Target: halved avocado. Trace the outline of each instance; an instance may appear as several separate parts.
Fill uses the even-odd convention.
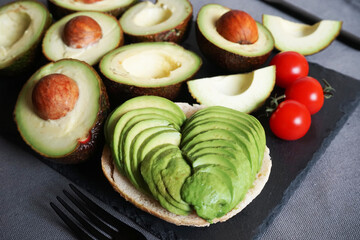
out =
[[[104,12],[114,16],[118,17],[131,6],[137,2],[137,0],[120,0],[122,1],[116,0],[48,0],[49,9],[50,9],[56,19],[59,19],[65,16],[75,12],[88,11],[95,11]]]
[[[63,163],[78,163],[87,160],[95,151],[101,142],[102,136],[102,126],[108,112],[109,104],[106,91],[101,79],[95,70],[89,65],[81,61],[70,59],[66,59],[47,64],[34,73],[31,77],[24,85],[18,97],[15,107],[14,116],[19,132],[26,143],[35,151],[41,155],[56,162]],[[78,87],[79,94],[76,103],[71,111],[64,116],[57,119],[44,119],[40,117],[34,103],[34,90],[40,81],[51,74],[58,74],[72,79]],[[50,99],[42,99],[47,103]]]
[[[197,17],[196,26],[197,42],[200,49],[205,56],[222,68],[231,72],[248,72],[258,68],[265,63],[274,47],[274,40],[270,32],[261,24],[257,22],[258,34],[258,40],[251,44],[242,44],[229,41],[219,34],[216,28],[216,22],[221,16],[231,10],[231,9],[218,4],[207,4],[202,7],[199,12]]]
[[[278,50],[283,51],[295,51],[300,53],[304,55],[309,55],[314,54],[324,49],[331,44],[332,41],[337,37],[340,32],[342,25],[342,21],[324,20],[320,21],[313,25],[309,25],[290,21],[277,16],[263,14],[263,24],[269,29],[273,36],[275,40],[275,46]]]
[[[91,65],[96,65],[105,54],[123,44],[124,40],[121,28],[116,18],[107,14],[99,12],[78,12],[66,16],[50,26],[44,37],[42,47],[43,53],[48,60],[55,61],[65,58],[71,58],[84,61]],[[81,17],[83,16],[89,17],[92,19],[100,26],[102,35],[99,40],[85,47],[76,48],[65,43],[64,38],[64,31],[66,24],[77,17]],[[82,33],[74,31],[75,38]],[[84,31],[88,31],[89,27],[84,25]],[[79,31],[79,24],[76,31]]]
[[[0,75],[5,75],[10,76],[19,75],[29,70],[36,63],[35,58],[39,55],[38,47],[45,32],[52,22],[52,18],[46,7],[40,2],[29,0],[24,0],[6,4],[0,8]]]
[[[191,3],[187,0],[180,0],[176,1],[170,0],[157,0],[155,4],[149,1],[141,2],[133,6],[125,12],[119,20],[125,35],[126,40],[130,42],[156,42],[161,41],[174,42],[178,43],[182,41],[186,35],[193,11]]]
[[[168,42],[146,42],[142,43],[137,43],[123,46],[112,51],[104,56],[101,61],[99,66],[101,71],[104,76],[104,83],[106,84],[109,95],[115,99],[120,96],[124,98],[129,98],[142,95],[155,95],[171,99],[173,99],[178,96],[183,82],[195,75],[202,63],[201,58],[194,53],[174,43]]]
[[[274,66],[269,66],[247,73],[238,74],[223,76],[218,76],[214,77],[191,80],[187,82],[189,92],[191,93],[192,97],[196,99],[198,103],[209,106],[222,106],[234,109],[242,112],[249,113],[254,111],[261,107],[274,89],[276,76]]]

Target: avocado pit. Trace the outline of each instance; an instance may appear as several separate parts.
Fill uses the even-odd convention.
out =
[[[63,35],[63,40],[66,45],[73,48],[84,48],[88,46],[98,42],[102,37],[102,31],[100,25],[92,17],[80,15],[73,18],[65,24]]]
[[[247,13],[243,11],[239,10],[230,10],[221,16],[216,22],[216,29],[219,34],[223,37],[229,41],[241,44],[252,44],[258,40],[258,32],[257,25],[254,19]]]
[[[79,95],[79,89],[76,82],[72,79],[63,74],[59,74],[55,73],[55,74],[46,75],[38,81],[35,86],[32,95],[32,99],[35,110],[39,117],[45,120],[49,119],[54,120],[59,119],[67,115],[74,107],[78,99]]]

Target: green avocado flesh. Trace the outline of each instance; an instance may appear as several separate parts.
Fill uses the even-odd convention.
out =
[[[89,135],[90,131],[98,124],[98,117],[103,110],[102,104],[102,96],[104,89],[100,78],[94,69],[89,65],[77,60],[72,60],[68,59],[47,64],[34,73],[28,81],[24,85],[18,97],[14,112],[14,116],[20,133],[26,142],[36,151],[42,155],[51,158],[57,158],[67,156],[75,151],[81,145],[80,141],[86,139]],[[79,96],[73,109],[64,116],[58,119],[51,119],[45,120],[37,115],[32,99],[33,90],[39,80],[48,75],[55,73],[65,75],[75,81],[79,90]]]
[[[27,65],[32,64],[33,59],[30,58],[36,50],[36,48],[42,37],[45,31],[52,21],[51,16],[47,9],[43,4],[33,1],[18,1],[2,6],[0,10],[0,73],[4,71],[17,71],[27,67]]]
[[[107,142],[111,148],[115,165],[139,190],[153,196],[166,209],[176,214],[187,215],[194,211],[202,218],[210,222],[214,219],[223,216],[237,206],[251,186],[261,166],[266,144],[264,129],[255,117],[232,109],[218,106],[201,109],[186,119],[184,114],[176,104],[162,97],[150,96],[141,96],[129,100],[117,108],[109,115],[105,128]]]

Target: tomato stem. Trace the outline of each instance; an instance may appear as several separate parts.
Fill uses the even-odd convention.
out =
[[[267,106],[265,110],[267,116],[269,116],[272,112],[276,111],[275,110],[278,106],[280,102],[278,101],[285,99],[285,94],[284,94],[282,95],[281,95],[277,97],[276,95],[273,97],[271,97],[270,106]]]
[[[327,99],[328,99],[334,96],[334,92],[336,92],[336,90],[324,79],[321,80],[324,82],[325,86],[323,89],[324,94],[324,98]]]

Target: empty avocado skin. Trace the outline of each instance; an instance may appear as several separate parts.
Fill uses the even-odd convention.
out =
[[[262,133],[263,129],[256,119],[247,114],[239,113],[235,110],[218,107],[210,107],[200,110],[181,124],[182,138],[178,144],[170,139],[176,135],[164,135],[165,140],[158,137],[164,132],[164,128],[159,128],[159,132],[147,137],[141,145],[136,144],[137,148],[135,151],[138,158],[136,168],[130,166],[126,167],[135,173],[140,172],[146,186],[142,186],[142,190],[153,196],[165,208],[171,212],[181,215],[188,215],[193,210],[201,217],[210,222],[215,218],[219,218],[233,209],[244,197],[251,185],[258,171],[259,160],[258,155],[265,145],[265,140]],[[153,114],[146,114],[145,121],[156,116],[156,106],[146,106],[154,108]],[[147,147],[146,154],[141,154],[143,147]],[[144,123],[144,133],[149,127]],[[181,131],[175,126],[171,131]],[[170,124],[164,127],[172,128]],[[131,164],[129,160],[126,164]],[[160,139],[163,143],[159,144]]]

